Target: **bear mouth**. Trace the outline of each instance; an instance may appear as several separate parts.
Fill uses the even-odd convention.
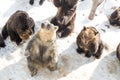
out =
[[[22,40],[27,40],[28,39],[30,35],[26,34],[22,34],[20,35],[19,35]]]

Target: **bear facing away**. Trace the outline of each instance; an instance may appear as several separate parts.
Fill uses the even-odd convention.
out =
[[[27,40],[30,36],[31,35],[34,33],[34,28],[35,24],[33,19],[30,17],[29,16],[25,11],[21,11],[19,10],[17,11],[12,15],[11,16],[6,23],[2,30],[2,36],[4,40],[9,36],[10,36],[11,41],[17,42],[16,43],[18,46],[20,44],[22,40]]]
[[[120,60],[120,42],[118,46],[117,45],[116,54],[118,59]]]
[[[59,28],[57,32],[58,37],[62,38],[60,37],[66,37],[72,32],[74,28],[74,24],[76,15],[76,11],[75,13],[76,9],[78,0],[53,0],[54,5],[56,6],[58,10],[56,16],[51,19],[51,23],[58,26]]]
[[[77,38],[76,42],[78,47],[77,50],[78,53],[85,53],[86,58],[87,57],[91,57],[92,55],[96,57],[97,59],[100,58],[101,55],[103,51],[103,44],[100,38],[100,33],[95,29],[97,28],[91,27],[84,27],[81,31],[77,37]]]
[[[28,43],[28,44],[25,50],[25,55],[28,55],[27,58],[28,67],[31,73],[31,76],[35,76],[33,75],[37,74],[37,72],[40,66],[41,67],[48,67],[49,70],[52,71],[57,69],[57,62],[58,56],[56,46],[56,32],[58,28],[59,27],[52,25],[54,24],[46,23],[42,23],[41,26],[41,28],[33,37]]]
[[[120,7],[114,11],[111,15],[109,19],[110,24],[113,25],[120,26]]]

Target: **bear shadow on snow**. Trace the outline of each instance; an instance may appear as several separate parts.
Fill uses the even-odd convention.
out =
[[[114,51],[112,52],[107,55],[99,62],[97,66],[94,70],[92,74],[89,79],[90,80],[97,80],[95,79],[100,80],[106,80],[106,79],[110,80],[114,79],[115,80],[119,80],[120,72],[119,74],[120,70],[120,62],[116,56],[116,52]],[[99,77],[101,78],[96,78]]]

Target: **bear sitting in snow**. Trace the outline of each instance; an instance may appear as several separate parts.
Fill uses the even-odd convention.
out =
[[[10,36],[11,41],[17,42],[16,43],[18,46],[22,40],[27,40],[34,31],[34,27],[35,25],[34,20],[30,17],[29,16],[25,11],[21,11],[19,10],[15,12],[9,19],[6,23],[2,30],[2,36],[4,40],[9,36]]]
[[[114,11],[111,15],[109,19],[110,24],[113,25],[120,26],[120,7]]]
[[[100,38],[100,33],[95,29],[97,28],[91,27],[84,27],[79,34],[76,41],[78,47],[77,50],[78,53],[85,53],[86,58],[87,57],[91,57],[92,55],[96,57],[97,59],[100,58],[101,55],[103,51],[103,47],[104,47],[102,42]]]
[[[78,0],[53,0],[54,5],[55,5],[58,9],[57,13],[55,17],[51,19],[51,23],[58,26],[59,28],[57,32],[57,35],[60,37],[66,37],[72,32],[74,28],[74,24],[76,15],[76,11],[75,13],[76,9]]]
[[[34,35],[28,43],[28,44],[25,50],[25,55],[27,55],[27,57],[28,67],[31,73],[31,77],[32,76],[36,75],[39,68],[38,67],[38,66],[43,67],[48,67],[49,70],[52,71],[57,69],[57,61],[58,55],[57,57],[56,42],[56,32],[58,29],[58,27],[53,25],[54,24],[46,23],[42,23],[41,25],[41,29]]]

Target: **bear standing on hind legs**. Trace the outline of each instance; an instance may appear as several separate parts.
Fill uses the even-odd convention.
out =
[[[98,59],[99,59],[103,51],[104,46],[103,45],[102,40],[100,38],[100,33],[95,29],[97,28],[91,27],[84,27],[79,34],[76,41],[78,48],[77,47],[77,52],[81,54],[81,53],[85,53],[86,58],[87,57],[91,57],[92,55],[96,57]]]
[[[71,32],[72,34],[72,32],[74,28],[74,24],[76,16],[76,11],[75,13],[76,9],[78,0],[53,0],[54,5],[56,6],[58,10],[56,16],[55,17],[51,19],[51,23],[58,26],[59,28],[57,32],[58,37],[62,38],[63,37],[67,37]]]
[[[42,23],[41,26],[40,30],[37,32],[38,33],[34,35],[28,43],[28,44],[25,50],[25,55],[27,55],[27,59],[28,67],[31,73],[31,76],[33,76],[37,74],[39,67],[49,67],[47,68],[51,71],[53,71],[57,69],[57,65],[58,57],[56,46],[56,32],[58,29],[58,27],[53,25],[54,24],[46,23]]]
[[[9,35],[11,40],[12,41],[16,42],[17,46],[18,45],[23,41],[21,40],[27,40],[30,36],[31,35],[34,33],[34,28],[35,24],[33,19],[30,17],[29,16],[25,11],[21,11],[19,10],[17,11],[11,16],[10,17],[6,23],[2,30],[2,36],[4,41]]]

